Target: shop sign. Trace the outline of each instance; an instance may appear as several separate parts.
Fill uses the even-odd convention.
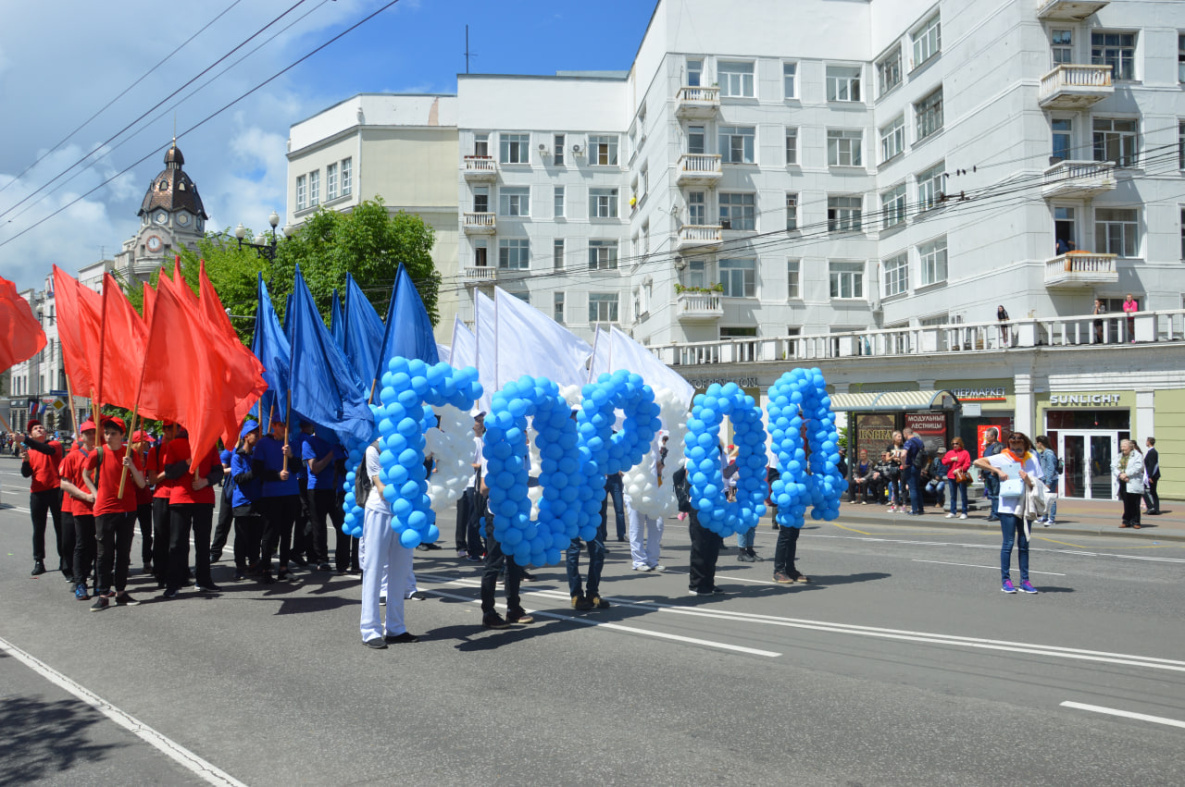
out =
[[[1109,393],[1111,394],[1055,394],[1050,396],[1049,403],[1050,407],[1057,406],[1097,406],[1120,405],[1120,394]]]
[[[867,447],[877,445],[889,445],[892,441],[892,434],[895,425],[893,416],[881,414],[857,415],[857,444],[861,447]]]
[[[696,390],[706,390],[710,385],[715,384],[725,385],[730,382],[734,382],[739,388],[745,389],[760,388],[758,378],[754,377],[741,377],[739,378],[689,378],[688,381]]]
[[[1002,387],[987,387],[983,388],[956,388],[951,390],[961,402],[966,401],[1004,401],[1006,398],[1006,390]]]
[[[944,413],[905,413],[905,425],[913,430],[923,441],[927,450],[932,452],[945,447],[946,437],[946,418]]]

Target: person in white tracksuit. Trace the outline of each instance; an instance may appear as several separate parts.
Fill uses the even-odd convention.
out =
[[[666,569],[659,561],[663,528],[663,521],[661,517],[649,517],[635,510],[627,490],[625,497],[628,516],[628,532],[633,569],[639,571],[662,571]],[[649,472],[653,478],[658,479],[660,471],[659,466],[659,447],[657,439],[645,461],[649,461]]]
[[[388,583],[397,588],[406,588],[412,568],[412,550],[404,548],[391,527],[392,514],[383,494],[384,486],[380,478],[381,468],[377,441],[366,449],[364,464],[366,474],[372,485],[364,509],[363,542],[367,547],[359,552],[363,571],[362,604],[360,631],[364,644],[373,649],[385,649],[388,643],[417,642],[418,638],[407,631],[404,621],[404,600],[401,593],[388,599],[384,625],[381,612],[380,601],[383,585]]]

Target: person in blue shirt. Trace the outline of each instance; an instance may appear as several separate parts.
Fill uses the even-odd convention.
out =
[[[318,564],[310,513],[311,509],[308,494],[308,469],[302,458],[304,440],[314,432],[315,426],[311,423],[302,419],[299,423],[300,427],[297,432],[289,435],[291,456],[300,462],[296,472],[299,504],[293,530],[293,544],[290,554],[290,559],[293,564],[302,568]]]
[[[232,509],[232,497],[233,477],[231,473],[233,450],[224,448],[219,454],[224,473],[219,501],[218,517],[210,550],[210,563],[219,562],[229,536],[233,516]]]
[[[239,444],[231,456],[230,463],[232,479],[230,504],[222,503],[233,511],[235,532],[234,555],[236,569],[235,580],[243,580],[248,574],[259,571],[262,530],[261,504],[264,469],[262,460],[254,458],[255,448],[262,435],[259,424],[254,421],[247,421],[241,427]]]
[[[308,476],[306,501],[310,514],[311,531],[310,556],[315,555],[319,571],[329,571],[326,519],[330,520],[336,534],[335,556],[338,573],[345,573],[349,570],[352,539],[342,531],[344,513],[337,503],[337,488],[340,482],[337,474],[338,460],[345,455],[341,447],[332,444],[313,433],[307,431],[303,440],[301,456]]]
[[[293,527],[300,510],[298,475],[301,463],[285,440],[287,432],[286,422],[276,415],[273,419],[270,434],[263,436],[255,447],[253,458],[261,462],[262,491],[260,508],[263,520],[260,581],[264,584],[287,580]],[[279,562],[276,577],[271,576],[271,561],[278,548]]]
[[[908,489],[911,499],[911,515],[922,515],[924,511],[923,506],[923,494],[921,484],[921,467],[916,466],[919,454],[925,455],[925,447],[923,442],[910,427],[905,427],[902,431],[905,442],[906,456],[901,470],[908,482]]]
[[[986,521],[999,521],[998,511],[1000,483],[996,475],[990,472],[983,472],[981,467],[981,475],[984,485],[984,492],[990,503],[990,513]],[[1003,451],[1005,447],[1003,443],[999,442],[999,430],[993,427],[984,432],[985,443],[982,453],[982,458],[989,458]]]

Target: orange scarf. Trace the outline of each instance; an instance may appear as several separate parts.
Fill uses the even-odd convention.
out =
[[[1010,448],[1004,450],[1004,452],[1008,455],[1015,461],[1019,464],[1023,465],[1025,461],[1030,458],[1029,452],[1025,452],[1024,456],[1022,457],[1017,456]]]

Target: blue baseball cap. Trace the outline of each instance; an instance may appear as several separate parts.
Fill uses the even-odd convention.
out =
[[[249,419],[248,421],[244,423],[240,431],[239,439],[244,439],[249,434],[259,429],[260,428],[258,423]]]

